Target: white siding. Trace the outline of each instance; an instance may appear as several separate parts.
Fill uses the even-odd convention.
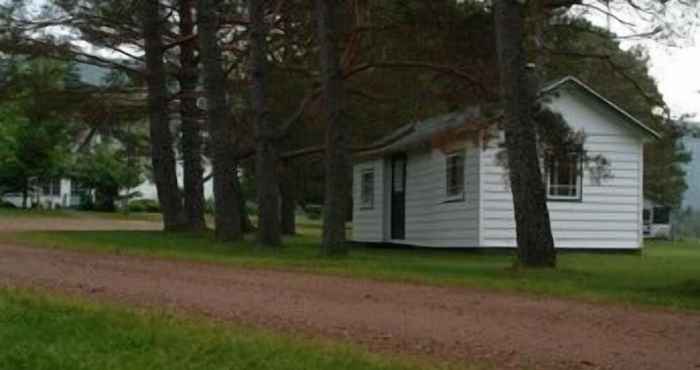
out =
[[[460,149],[465,151],[465,192],[463,201],[446,201],[446,168],[445,155],[442,150],[434,149],[429,152],[408,154],[406,190],[406,238],[404,243],[413,245],[439,247],[473,247],[478,245],[479,217],[479,150],[472,145],[465,149]]]
[[[384,238],[384,221],[383,216],[385,207],[383,186],[384,176],[384,160],[374,160],[355,164],[353,172],[353,219],[352,240],[360,242],[382,242]],[[373,207],[369,208],[363,208],[360,203],[361,181],[361,176],[362,172],[370,169],[374,169],[374,200]]]
[[[67,179],[60,179],[60,195],[46,194],[42,192],[41,187],[36,187],[33,192],[30,192],[27,201],[27,206],[30,207],[36,203],[40,204],[42,207],[50,209],[60,208],[65,208],[70,206],[71,186],[71,181]],[[23,196],[19,193],[4,194],[0,199],[4,201],[11,203],[17,208],[21,208],[23,204]]]
[[[642,188],[642,141],[638,132],[604,106],[584,95],[564,90],[550,104],[553,109],[560,112],[571,126],[586,133],[585,147],[590,155],[602,154],[610,162],[613,178],[604,180],[601,184],[595,184],[588,171],[584,170],[581,202],[548,201],[555,243],[558,248],[640,248]],[[482,154],[482,205],[483,209],[481,247],[516,247],[514,221],[511,192],[506,185],[504,169],[495,162],[495,156],[499,149],[495,148],[495,143],[491,143]]]

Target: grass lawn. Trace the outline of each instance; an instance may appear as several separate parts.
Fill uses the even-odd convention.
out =
[[[138,311],[48,296],[34,292],[0,289],[0,368],[10,370],[179,370],[255,369],[276,370],[302,369],[307,370],[333,369],[338,370],[372,370],[429,369],[404,360],[383,358],[355,348],[305,339],[278,336],[262,331],[224,325],[195,318],[177,317],[162,312]]]
[[[104,212],[82,211],[68,209],[46,210],[30,210],[10,208],[0,208],[0,219],[5,218],[65,218],[76,219],[95,218],[107,220],[122,220],[145,221],[161,221],[161,215],[157,213],[142,213]]]
[[[340,259],[324,258],[317,256],[319,226],[307,225],[300,228],[304,235],[286,240],[285,247],[277,253],[257,249],[252,242],[225,244],[214,241],[210,235],[202,236],[143,231],[73,232],[43,232],[0,234],[0,238],[31,246],[64,248],[100,252],[152,256],[211,262],[254,268],[277,268],[384,280],[473,287],[530,294],[580,298],[588,300],[662,306],[680,309],[700,310],[700,242],[651,242],[641,255],[592,253],[559,253],[559,269],[547,271],[530,270],[516,271],[510,268],[513,261],[513,255],[460,251],[417,249],[381,249],[361,247],[354,248],[348,258]]]

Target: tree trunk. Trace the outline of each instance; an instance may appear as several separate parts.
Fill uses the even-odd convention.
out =
[[[296,211],[296,205],[294,179],[292,170],[287,162],[281,165],[280,176],[281,211],[281,227],[283,235],[295,235],[296,233],[295,221]]]
[[[352,176],[351,139],[351,127],[346,121],[344,114],[343,80],[338,51],[339,34],[337,30],[338,22],[338,7],[341,2],[337,0],[316,0],[316,8],[318,20],[318,37],[320,45],[320,59],[322,72],[323,100],[326,118],[325,183],[323,218],[323,233],[321,253],[325,255],[344,255],[348,252],[345,240],[345,220],[347,213],[347,199],[350,195]]]
[[[494,0],[494,13],[502,103],[504,110],[504,124],[509,174],[515,214],[519,264],[530,267],[554,267],[557,263],[546,200],[546,194],[538,159],[537,150],[536,133],[531,111],[534,103],[534,96],[530,88],[524,45],[525,38],[524,27],[524,8],[515,0]]]
[[[180,62],[181,68],[179,76],[180,88],[180,108],[184,181],[184,206],[189,230],[197,232],[202,231],[206,228],[204,213],[204,201],[202,155],[202,142],[198,110],[196,103],[196,91],[198,83],[198,68],[195,56],[196,40],[193,39],[180,44]],[[193,0],[180,0],[180,22],[179,28],[180,36],[185,37],[194,33],[193,12]]]
[[[95,210],[103,212],[114,212],[116,209],[116,205],[115,201],[118,196],[118,189],[113,189],[105,188],[103,189],[95,189]]]
[[[239,208],[239,198],[241,194],[237,192],[235,184],[237,174],[236,169],[235,149],[232,144],[232,120],[227,103],[226,92],[226,78],[222,64],[222,54],[217,41],[218,19],[219,13],[218,9],[219,1],[209,0],[198,0],[197,5],[199,42],[200,42],[200,55],[202,60],[205,91],[207,102],[207,114],[212,151],[213,186],[215,201],[215,218],[216,236],[219,240],[230,241],[238,240],[243,237],[241,226],[241,216]]]
[[[23,184],[22,195],[22,207],[23,209],[27,209],[28,204],[29,189],[28,180],[25,179]]]
[[[281,245],[280,200],[277,167],[278,158],[277,141],[277,131],[271,124],[266,100],[267,54],[267,34],[265,20],[265,9],[263,0],[248,0],[249,6],[252,57],[251,74],[252,89],[251,93],[252,103],[255,113],[256,141],[256,181],[259,218],[258,223],[258,243],[265,246],[277,246]]]
[[[236,193],[242,195],[238,197],[239,210],[241,217],[241,229],[243,233],[248,233],[256,230],[252,223],[246,207],[246,202],[238,176],[235,177],[234,185],[236,189]]]
[[[172,135],[169,124],[166,79],[166,73],[163,58],[164,50],[161,35],[160,5],[158,1],[143,1],[143,7],[144,37],[146,65],[146,79],[148,87],[148,106],[150,126],[150,134],[153,174],[159,201],[163,214],[164,227],[166,231],[175,231],[183,229],[185,223],[183,210],[178,185]]]

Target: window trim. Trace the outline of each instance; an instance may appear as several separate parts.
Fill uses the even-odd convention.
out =
[[[456,151],[450,152],[445,154],[445,178],[444,199],[443,203],[460,202],[465,201],[466,183],[465,179],[466,173],[466,155],[465,150],[461,149]],[[462,168],[461,173],[461,192],[453,194],[449,194],[450,166],[450,160],[456,157],[461,157],[461,164]]]
[[[572,196],[558,195],[550,195],[550,176],[551,176],[549,163],[550,159],[545,161],[545,188],[547,201],[566,202],[582,202],[583,184],[583,161],[582,154],[579,150],[571,153],[572,155],[576,155],[577,166],[576,189],[576,195]]]
[[[360,175],[360,210],[367,210],[374,209],[376,190],[376,172],[374,168],[366,168],[361,170]],[[369,202],[365,202],[365,175],[371,174],[372,178],[370,195]]]

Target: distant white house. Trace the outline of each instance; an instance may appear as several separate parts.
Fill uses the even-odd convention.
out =
[[[129,189],[130,193],[137,192],[140,194],[137,198],[144,199],[158,200],[156,186],[152,181],[148,179],[135,188]],[[182,162],[178,161],[176,164],[176,174],[180,188],[184,188],[184,170]],[[210,180],[205,182],[203,187],[205,199],[213,198],[213,181]],[[211,172],[212,166],[205,160],[203,165],[205,176]]]
[[[27,207],[31,207],[34,205],[39,205],[43,208],[51,209],[58,208],[76,207],[79,205],[83,190],[75,187],[71,187],[71,181],[67,179],[55,179],[50,181],[33,183],[26,202]],[[24,203],[23,193],[6,193],[1,196],[1,200],[13,204],[16,208],[21,208]]]
[[[672,237],[672,228],[670,216],[671,216],[672,208],[646,198],[644,199],[643,220],[643,234],[645,238],[655,238],[668,239]]]
[[[65,208],[72,208],[79,207],[86,196],[92,196],[88,190],[82,188],[69,178],[58,179],[43,181],[32,181],[28,198],[26,203],[27,207],[39,206],[46,209]],[[82,83],[96,87],[104,86],[111,72],[109,69],[79,62],[76,71]],[[122,190],[122,194],[131,193],[141,194],[135,198],[157,200],[157,192],[155,184],[148,179],[135,188]],[[10,203],[19,208],[24,204],[22,193],[6,193],[0,195],[0,200]],[[177,161],[176,169],[178,181],[180,188],[184,187],[184,173],[182,161]],[[213,197],[213,185],[211,180],[204,184],[204,195],[206,199]],[[101,138],[99,134],[88,135],[86,131],[87,145],[100,142]],[[211,165],[207,162],[203,162],[205,174],[211,172]],[[74,149],[77,151],[80,145],[76,144]]]
[[[27,202],[27,208],[38,206],[45,209],[68,208],[76,208],[80,206],[84,198],[92,196],[87,189],[80,188],[80,185],[68,178],[64,178],[41,182],[35,182],[31,188]],[[158,200],[156,185],[148,179],[134,188],[122,190],[122,195],[138,193],[134,199],[143,199]],[[23,208],[23,195],[20,193],[7,193],[0,196],[0,200],[13,204],[17,208]],[[176,166],[177,177],[180,187],[183,188],[184,175],[182,163],[179,160]],[[213,198],[213,185],[211,180],[204,183],[204,193],[205,199]],[[211,165],[205,164],[204,168],[205,172],[211,170]]]
[[[508,186],[506,170],[497,162],[497,154],[501,151],[502,135],[494,125],[483,125],[485,119],[473,112],[454,113],[405,126],[378,143],[374,150],[360,154],[355,160],[353,193],[354,203],[352,240],[359,242],[402,244],[429,247],[468,247],[487,248],[516,247],[512,196]],[[544,169],[545,180],[552,228],[557,248],[610,249],[639,249],[643,243],[643,143],[658,138],[658,134],[574,77],[567,77],[543,88],[542,95],[549,97],[542,102],[562,115],[572,128],[585,131],[584,149],[591,155],[602,154],[610,163],[611,176],[600,179],[583,168],[581,155],[574,153],[570,160],[555,162]],[[436,138],[454,136],[448,145],[436,143]],[[473,128],[461,138],[459,132],[465,127]]]

